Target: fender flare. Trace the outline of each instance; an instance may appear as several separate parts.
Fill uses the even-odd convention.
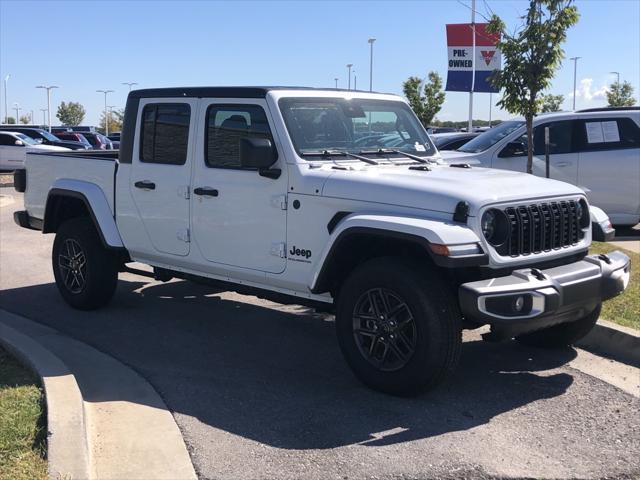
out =
[[[81,200],[87,209],[104,246],[111,249],[123,249],[124,245],[120,236],[113,214],[103,190],[96,184],[89,182],[70,179],[57,179],[48,192],[43,223],[43,233],[50,233],[55,231],[54,226],[53,211],[54,205],[53,198],[66,197]]]
[[[379,237],[385,237],[408,240],[422,246],[437,265],[448,267],[460,267],[487,264],[488,256],[482,249],[482,243],[476,234],[472,229],[465,225],[447,220],[433,220],[416,217],[397,216],[385,214],[356,214],[348,215],[340,220],[333,230],[325,248],[314,270],[309,288],[311,292],[316,293],[320,291],[331,262],[331,258],[336,254],[345,239],[355,234],[369,234]],[[429,247],[430,243],[451,246],[459,245],[478,244],[482,253],[463,256],[459,258],[442,257],[434,254]]]

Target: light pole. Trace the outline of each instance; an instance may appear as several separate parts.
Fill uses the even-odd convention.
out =
[[[573,109],[575,112],[576,104],[576,89],[577,69],[577,61],[582,57],[573,57],[569,59],[573,61],[574,61],[574,68],[573,89]]]
[[[36,86],[36,88],[46,89],[47,91],[47,103],[48,117],[48,121],[47,123],[49,132],[51,132],[51,104],[50,100],[51,90],[56,88],[60,88],[57,86],[49,86],[39,85],[41,86]]]
[[[13,105],[15,112],[16,110],[16,116],[15,123],[16,125],[19,124],[19,112],[21,109],[18,103],[16,102],[15,101]]]
[[[7,74],[4,79],[4,86],[5,100],[4,104],[5,108],[5,123],[8,123],[8,110],[7,91],[7,84],[11,74]]]
[[[335,84],[335,88],[338,89],[338,78],[336,78],[338,77],[334,78]]]
[[[353,70],[354,78],[354,90],[357,90],[357,77],[356,72],[357,71]]]
[[[111,90],[96,90],[96,92],[103,93],[104,93],[104,107],[105,129],[105,135],[108,136],[109,132],[108,120],[109,120],[107,109],[107,94],[115,91]]]
[[[347,64],[348,72],[348,90],[351,90],[351,69],[353,66],[353,64]]]
[[[129,87],[129,92],[131,92],[132,88],[132,86],[137,85],[139,84],[135,82],[122,82],[122,85],[128,85]]]
[[[34,121],[34,112],[32,109],[30,112],[30,120],[31,124],[35,124]]]
[[[610,74],[614,74],[617,75],[617,82],[616,82],[619,87],[620,81],[620,73],[615,71],[611,72],[610,73]]]
[[[373,45],[376,40],[375,38],[370,38],[369,37],[368,42],[370,45],[370,93],[372,90],[372,82],[373,62]]]
[[[47,124],[46,123],[46,119],[45,115],[48,110],[44,108],[39,110],[42,111],[43,117],[43,125]]]

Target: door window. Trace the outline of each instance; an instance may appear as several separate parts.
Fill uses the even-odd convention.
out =
[[[149,104],[144,107],[142,114],[140,150],[140,162],[172,165],[184,165],[186,161],[190,118],[190,106],[186,104],[177,104],[162,103],[158,104]]]
[[[205,163],[208,167],[217,168],[241,168],[239,154],[240,139],[250,137],[267,138],[273,142],[272,136],[264,110],[259,105],[213,105],[208,108],[205,138]]]
[[[0,146],[4,146],[15,145],[16,140],[13,136],[9,135],[0,134]]]
[[[574,121],[559,121],[537,126],[534,130],[534,155],[545,156],[545,128],[549,126],[549,154],[564,154],[573,152],[572,144]]]

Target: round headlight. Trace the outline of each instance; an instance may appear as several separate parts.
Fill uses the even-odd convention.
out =
[[[587,202],[583,199],[580,199],[578,203],[577,202],[576,212],[579,222],[580,227],[584,229],[585,228],[589,227],[590,223],[590,214]]]
[[[485,211],[481,219],[481,227],[483,235],[490,244],[494,246],[502,245],[507,239],[509,234],[509,221],[506,215],[501,210],[495,209],[490,209]]]

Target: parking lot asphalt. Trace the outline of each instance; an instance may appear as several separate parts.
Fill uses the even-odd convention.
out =
[[[181,430],[200,478],[233,479],[262,478],[340,478],[528,477],[633,478],[640,474],[640,400],[600,379],[567,365],[580,353],[573,349],[552,352],[522,347],[514,342],[491,344],[479,341],[477,333],[465,334],[461,366],[452,381],[434,391],[414,399],[393,398],[368,390],[356,381],[341,358],[334,335],[332,318],[298,306],[284,306],[237,294],[216,292],[212,288],[179,280],[164,284],[123,273],[114,301],[105,309],[93,312],[74,311],[61,301],[53,281],[50,258],[52,236],[17,228],[11,214],[22,205],[21,195],[11,191],[15,200],[0,211],[0,307],[53,327],[118,359],[145,377],[164,398]]]

